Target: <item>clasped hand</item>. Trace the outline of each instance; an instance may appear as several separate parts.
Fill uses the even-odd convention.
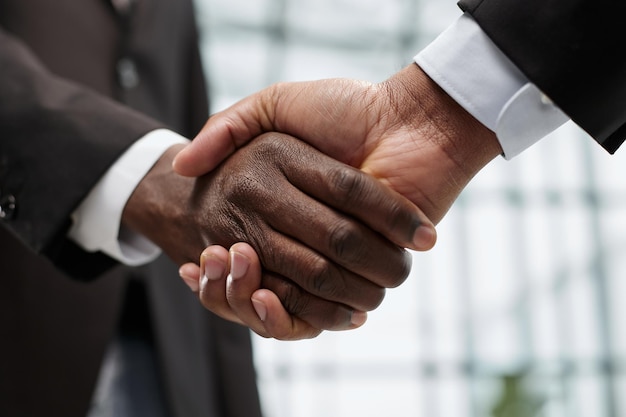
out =
[[[203,252],[201,269],[220,271],[220,278],[200,288],[199,297],[205,306],[225,318],[245,324],[261,335],[284,339],[316,336],[321,330],[356,327],[366,320],[363,312],[375,308],[385,294],[382,289],[400,284],[398,277],[407,273],[408,258],[400,247],[427,251],[434,244],[435,236],[431,223],[419,214],[421,228],[406,220],[404,210],[389,210],[387,203],[400,204],[392,189],[420,208],[435,224],[441,219],[460,192],[475,174],[501,151],[494,134],[466,112],[433,82],[415,65],[411,65],[381,84],[373,84],[350,80],[327,80],[303,83],[277,84],[250,97],[211,118],[193,142],[176,157],[173,168],[182,175],[195,176],[211,171],[230,155],[228,163],[251,145],[243,146],[263,132],[274,131],[286,133],[310,144],[326,154],[379,180],[370,190],[380,195],[364,202],[353,199],[360,191],[347,195],[337,192],[319,201],[351,216],[360,226],[360,239],[340,231],[342,247],[358,249],[351,255],[342,250],[316,252],[316,256],[329,257],[343,267],[343,273],[333,273],[316,263],[301,263],[301,270],[275,254],[285,241],[272,248],[262,247],[254,243],[254,237],[241,235],[238,241],[251,243],[251,247],[243,244],[233,246],[229,257],[226,249],[214,246]],[[320,214],[312,211],[304,217],[306,224],[289,223],[298,233],[282,230],[300,245],[308,246],[318,233],[338,234],[314,219]],[[198,268],[188,264],[180,270],[190,284],[199,279],[201,274]],[[319,180],[299,165],[301,182],[292,184],[298,188]],[[387,268],[397,271],[395,280],[382,279]],[[346,327],[342,304],[353,311]],[[330,183],[345,183],[345,178],[334,175]],[[284,279],[278,283],[273,274],[277,268]],[[319,288],[333,288],[323,294]],[[293,154],[284,154],[284,158],[294,158]],[[397,234],[405,226],[407,232]],[[353,188],[340,186],[341,191]],[[315,279],[304,278],[312,273]],[[409,230],[413,238],[407,240]]]
[[[413,204],[369,175],[326,156],[305,143],[283,134],[269,133],[260,136],[209,173],[198,178],[188,178],[173,174],[171,161],[180,148],[173,147],[161,158],[135,190],[124,211],[125,225],[142,233],[179,264],[196,261],[200,253],[209,245],[230,246],[237,242],[247,242],[254,250],[251,254],[241,251],[230,259],[250,260],[243,269],[241,261],[230,263],[231,278],[256,272],[257,285],[272,291],[294,317],[280,329],[266,330],[258,315],[252,311],[249,291],[245,311],[254,313],[253,320],[227,302],[240,294],[231,290],[225,296],[224,273],[228,260],[220,251],[203,257],[203,280],[198,283],[199,273],[195,277],[195,287],[204,305],[221,316],[250,326],[260,334],[287,339],[312,337],[325,329],[341,330],[357,327],[365,321],[365,312],[376,308],[383,299],[386,288],[397,286],[405,280],[410,270],[411,257],[403,247],[424,248],[432,246],[435,238],[433,226]],[[268,316],[275,317],[274,309],[268,305]],[[263,274],[258,268],[259,262],[263,263]]]

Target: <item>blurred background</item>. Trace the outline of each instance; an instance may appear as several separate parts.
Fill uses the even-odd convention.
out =
[[[511,161],[498,158],[477,176],[438,227],[439,239],[434,251],[414,254],[413,272],[404,285],[389,292],[382,306],[371,314],[365,326],[353,332],[326,333],[311,341],[283,342],[254,338],[261,394],[266,417],[358,416],[437,417],[626,417],[626,309],[623,297],[626,291],[626,149],[611,157],[573,125],[567,125]],[[345,77],[380,82],[407,64],[418,51],[461,14],[452,0],[196,0],[214,112],[276,81]]]

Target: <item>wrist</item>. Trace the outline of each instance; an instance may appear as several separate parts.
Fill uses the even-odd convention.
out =
[[[188,230],[188,220],[192,218],[187,211],[188,211],[190,197],[193,193],[194,179],[180,176],[172,171],[172,161],[176,155],[185,145],[173,145],[164,153],[140,182],[131,195],[122,213],[122,224],[126,227],[145,236],[171,256],[179,263],[198,260],[192,255],[172,255],[182,253],[171,246],[175,243],[183,247],[182,242],[191,243],[192,236],[183,236],[181,231]]]
[[[393,76],[383,84],[389,93],[392,105],[406,125],[420,126],[427,122],[432,128],[428,139],[445,154],[455,167],[457,171],[455,176],[459,176],[463,183],[467,183],[476,173],[503,151],[494,132],[489,129],[464,109],[437,84],[416,64],[411,64]]]

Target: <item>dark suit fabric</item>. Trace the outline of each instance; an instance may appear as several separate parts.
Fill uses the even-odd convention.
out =
[[[139,0],[130,18],[121,17],[107,0],[0,0],[0,206],[0,345],[0,416],[83,416],[87,412],[105,348],[115,334],[129,282],[135,282],[146,295],[150,333],[155,345],[167,403],[173,416],[205,416],[254,417],[260,415],[248,330],[225,322],[205,311],[177,276],[177,267],[163,257],[141,268],[122,267],[102,254],[87,254],[65,238],[71,220],[69,216],[110,165],[138,138],[157,127],[167,127],[189,137],[199,130],[207,116],[206,94],[191,1],[184,0]],[[122,56],[130,58],[136,67],[140,82],[132,88],[121,88],[115,67]],[[7,210],[9,196],[16,207]]]
[[[623,20],[626,13],[626,2],[610,0],[462,0],[458,3],[463,10],[471,14],[485,32],[504,53],[519,67],[526,76],[544,92],[577,124],[585,130],[612,154],[626,138],[626,60],[623,50]]]

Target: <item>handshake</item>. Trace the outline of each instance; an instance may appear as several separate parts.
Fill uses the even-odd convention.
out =
[[[274,85],[213,116],[190,145],[171,148],[152,169],[130,199],[124,212],[125,223],[154,241],[180,266],[181,276],[206,308],[226,319],[246,325],[262,336],[286,340],[316,337],[324,330],[343,330],[362,326],[368,313],[380,304],[387,288],[399,286],[410,273],[411,258],[406,249],[429,250],[436,242],[435,226],[473,176],[502,151],[494,133],[477,121],[433,82],[417,65],[412,64],[379,85],[340,79]]]

